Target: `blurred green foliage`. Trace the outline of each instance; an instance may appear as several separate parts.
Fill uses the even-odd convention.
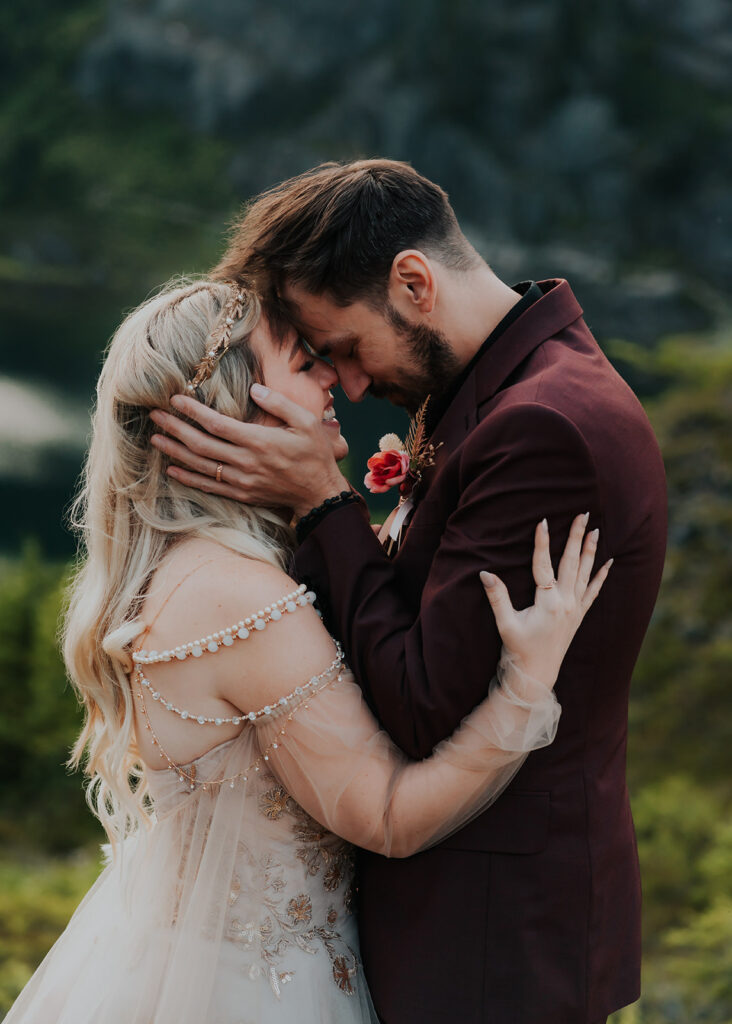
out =
[[[91,105],[79,94],[75,79],[80,52],[102,25],[106,12],[98,0],[32,0],[23,4],[3,5],[0,11],[0,81],[4,98],[0,106],[0,207],[26,221],[28,211],[36,211],[38,223],[48,229],[48,215],[63,218],[72,229],[72,236],[95,263],[102,254],[113,260],[115,276],[129,269],[138,283],[141,264],[159,269],[152,280],[157,283],[166,254],[174,253],[179,267],[181,251],[198,254],[198,262],[207,255],[194,228],[207,220],[207,214],[233,206],[235,196],[225,173],[230,149],[224,141],[207,137],[204,143],[164,113],[132,112]],[[207,249],[220,247],[220,224],[214,225]],[[161,222],[167,227],[164,236],[159,231]]]
[[[31,343],[39,358],[31,365],[25,346],[8,345],[3,352],[4,369],[65,384],[77,395],[89,394],[96,375],[99,355],[124,309],[136,304],[174,272],[199,272],[215,262],[222,245],[222,228],[239,206],[226,171],[232,153],[229,142],[213,138],[200,139],[164,112],[131,111],[84,101],[76,84],[80,51],[101,27],[107,11],[98,0],[30,0],[23,4],[0,4],[0,312],[3,336]]]
[[[693,1020],[727,1024],[732,1018],[732,722],[726,695],[732,667],[732,626],[728,600],[732,560],[732,337],[670,339],[652,353],[618,345],[614,354],[621,360],[633,359],[664,388],[647,406],[665,454],[670,493],[670,544],[664,585],[634,678],[629,753],[629,774],[644,880],[645,982],[642,1003],[615,1016],[615,1024],[685,1024]],[[79,777],[70,776],[63,766],[80,720],[78,706],[66,680],[55,640],[66,567],[46,564],[35,547],[27,546],[22,557],[0,567],[0,768],[6,781],[0,803],[0,839],[19,853],[42,850],[52,860],[21,865],[7,859],[1,865],[0,1007],[6,1007],[63,925],[96,872],[94,855],[74,859],[72,853],[100,838],[99,830],[85,806]]]
[[[94,881],[99,871],[99,857],[91,852],[82,852],[69,857],[53,860],[0,860],[0,1012],[5,1012],[67,923],[83,894]]]
[[[711,342],[695,337],[671,340],[660,346],[654,358],[658,372],[670,381],[665,393],[647,405],[663,451],[670,484],[670,536],[662,599],[657,608],[636,677],[632,723],[635,735],[641,738],[630,759],[635,778],[648,778],[672,765],[673,771],[684,771],[701,780],[724,779],[729,770],[732,745],[732,716],[724,714],[732,671],[732,618],[730,614],[730,581],[732,577],[732,346],[728,335]]]
[[[0,564],[0,771],[5,782],[0,793],[0,846],[40,848],[53,853],[65,853],[100,834],[86,808],[78,777],[63,769],[70,743],[80,724],[79,705],[66,677],[58,649],[57,634],[65,573],[63,566],[43,564],[37,548],[28,544],[21,559]]]

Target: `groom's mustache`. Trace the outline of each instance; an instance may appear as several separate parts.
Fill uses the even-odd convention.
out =
[[[376,399],[384,399],[395,405],[405,409],[412,415],[423,402],[425,395],[404,387],[394,384],[379,382],[381,383],[372,382],[367,389],[367,393]]]

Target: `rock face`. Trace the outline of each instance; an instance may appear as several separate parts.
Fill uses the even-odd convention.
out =
[[[376,154],[407,160],[448,189],[462,224],[504,277],[570,275],[580,295],[598,312],[600,333],[627,333],[616,291],[620,288],[636,339],[652,341],[659,333],[699,327],[715,315],[732,267],[732,136],[729,129],[732,88],[732,7],[727,0],[618,0],[604,6],[569,0],[372,0],[367,4],[314,0],[300,6],[289,0],[115,0],[104,31],[86,52],[79,70],[79,87],[86,95],[138,107],[166,108],[200,134],[223,134],[237,141],[230,176],[244,197],[322,160]]]

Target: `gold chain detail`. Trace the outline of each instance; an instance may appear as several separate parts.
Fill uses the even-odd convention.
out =
[[[342,663],[335,678],[325,683],[309,697],[305,698],[290,711],[285,720],[285,726],[278,731],[278,739],[274,741],[261,753],[259,757],[246,768],[234,775],[201,783],[203,791],[228,783],[232,789],[237,780],[247,781],[250,772],[258,773],[263,763],[269,761],[269,755],[279,747],[279,738],[286,736],[286,728],[300,708],[308,709],[311,697],[340,681],[343,671]],[[161,758],[165,760],[169,769],[176,772],[180,781],[188,783],[190,789],[194,791],[197,779],[195,763],[190,771],[173,761],[163,747],[150,722],[146,706],[143,689],[140,685],[138,693],[141,703],[141,708],[146,724],[146,729],[150,732],[153,743],[159,749]],[[329,671],[335,670],[329,667]]]

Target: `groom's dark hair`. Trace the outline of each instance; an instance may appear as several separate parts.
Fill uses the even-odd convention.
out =
[[[216,278],[240,281],[257,290],[271,314],[282,313],[281,288],[285,282],[297,284],[312,294],[326,294],[342,306],[361,299],[379,308],[385,303],[392,260],[402,250],[414,248],[454,269],[468,269],[481,259],[462,233],[446,193],[407,164],[380,158],[344,163],[324,163],[257,196],[233,228],[226,253],[212,274]]]

